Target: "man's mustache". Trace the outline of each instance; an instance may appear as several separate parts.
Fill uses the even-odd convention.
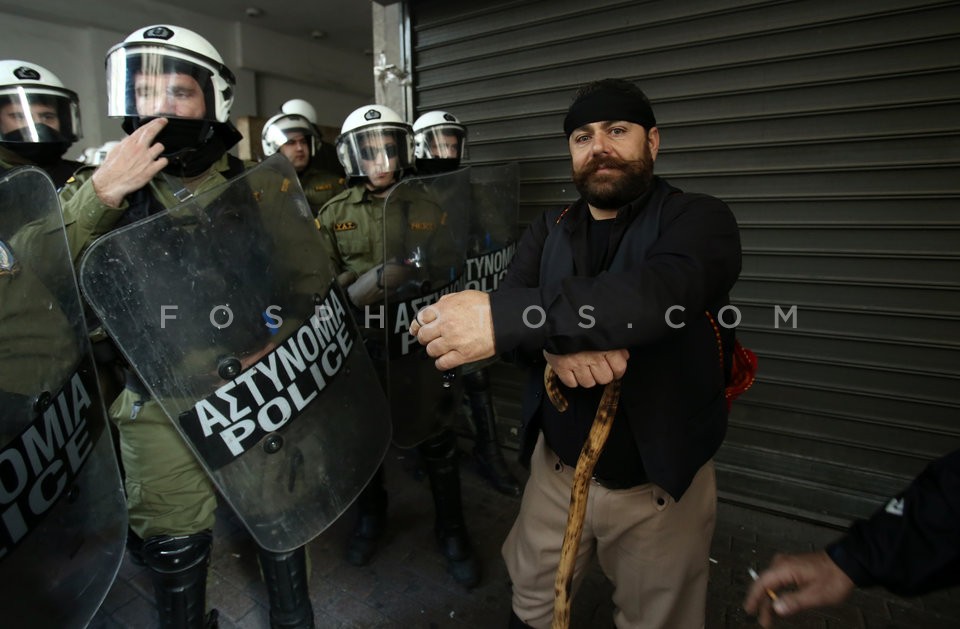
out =
[[[601,168],[614,169],[626,171],[631,164],[644,164],[645,160],[641,159],[635,160],[625,160],[617,158],[605,157],[587,162],[581,172],[585,174],[593,174]]]

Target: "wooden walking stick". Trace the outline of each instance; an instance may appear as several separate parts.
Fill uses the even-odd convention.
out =
[[[597,462],[606,442],[618,407],[621,381],[615,380],[606,385],[587,439],[583,446],[575,468],[568,516],[555,583],[555,599],[552,629],[565,629],[569,627],[572,596],[573,578],[576,557],[583,530],[590,481]],[[558,378],[548,364],[544,373],[544,382],[548,397],[558,411],[564,412],[569,405],[557,386]]]

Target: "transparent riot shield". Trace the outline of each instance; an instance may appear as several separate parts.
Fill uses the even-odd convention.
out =
[[[516,250],[518,238],[519,187],[516,161],[507,164],[475,167],[471,167],[471,197],[472,203],[467,243],[467,258],[465,270],[465,288],[489,292],[496,290]]]
[[[470,167],[471,200],[472,204],[468,232],[465,274],[465,288],[489,292],[496,290],[515,252],[518,239],[519,192],[517,164],[513,162],[501,165]]]
[[[123,555],[127,523],[122,486],[97,380],[56,191],[51,180],[42,170],[27,167],[8,172],[0,181],[0,467],[0,608],[4,627],[83,627],[90,621],[112,585]]]
[[[429,177],[404,179],[393,189],[385,200],[382,219],[384,256],[382,265],[374,268],[381,293],[383,333],[378,343],[367,343],[372,355],[379,361],[389,402],[395,443],[402,447],[411,447],[453,425],[461,405],[463,389],[455,372],[442,373],[436,370],[433,359],[407,330],[419,310],[437,301],[442,295],[463,289],[465,253],[471,194],[468,167],[451,173]],[[372,323],[379,322],[375,317],[364,317]]]
[[[81,285],[88,300],[146,388],[159,403],[260,546],[276,553],[295,549],[319,534],[346,510],[382,462],[391,437],[386,402],[335,278],[331,257],[312,220],[309,207],[290,163],[279,153],[217,189],[102,237],[92,245],[81,263]]]

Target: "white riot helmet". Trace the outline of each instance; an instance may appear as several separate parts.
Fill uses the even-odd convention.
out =
[[[453,169],[459,166],[466,147],[466,129],[453,114],[443,111],[430,111],[420,116],[413,124],[416,156],[418,163],[422,160],[442,160]]]
[[[18,60],[1,60],[0,65],[0,142],[9,149],[39,162],[60,158],[70,145],[82,136],[78,98],[76,93],[65,88],[57,76],[40,65]]]
[[[221,55],[205,38],[185,28],[166,25],[156,25],[139,29],[109,51],[106,58],[108,116],[129,118],[158,117],[200,119],[218,123],[227,123],[234,96],[235,76],[223,63]],[[188,90],[198,88],[202,94],[203,110],[199,115],[178,115],[176,105],[191,96]],[[167,76],[174,73],[192,77],[197,84],[187,81],[188,85],[169,85]]]
[[[285,102],[281,107],[281,112],[287,114],[292,114],[301,116],[307,119],[313,125],[317,125],[317,116],[315,108],[307,101],[302,99],[292,99]]]
[[[413,165],[414,154],[411,127],[393,110],[388,107],[379,105],[367,105],[352,112],[344,121],[340,135],[337,140],[337,155],[348,177],[365,177],[364,164],[376,163],[383,166],[395,158],[397,174],[409,170]]]
[[[309,119],[301,115],[295,114],[281,113],[269,118],[264,125],[261,135],[262,147],[265,158],[273,155],[285,144],[290,140],[289,136],[294,133],[302,133],[305,139],[309,138],[309,153],[311,157],[316,154],[318,142],[314,126]]]

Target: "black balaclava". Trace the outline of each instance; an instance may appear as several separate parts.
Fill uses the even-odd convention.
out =
[[[457,170],[460,166],[460,162],[459,158],[431,158],[427,159],[421,158],[415,159],[417,175],[431,175],[447,173]]]
[[[34,127],[39,137],[37,141],[24,141],[23,130],[16,130],[5,134],[4,139],[0,144],[7,149],[23,158],[41,166],[55,163],[59,161],[72,144],[63,137],[61,133],[44,124],[38,124]]]
[[[193,177],[201,174],[205,171],[241,140],[243,136],[230,122],[218,123],[200,119],[169,118],[167,124],[156,137],[155,141],[164,145],[164,152],[160,155],[168,159],[169,163],[163,172],[180,177]],[[125,117],[122,128],[129,134],[138,128],[152,121],[155,117]]]

